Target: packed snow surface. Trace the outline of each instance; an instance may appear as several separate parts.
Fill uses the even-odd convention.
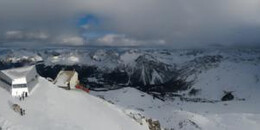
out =
[[[59,88],[54,85],[43,78],[39,78],[39,83],[34,93],[23,101],[13,98],[7,91],[0,87],[0,128],[4,130],[146,130],[148,129],[147,125],[141,125],[136,122],[131,118],[124,114],[121,110],[114,106],[102,100],[92,96],[79,90],[69,91]],[[26,114],[24,116],[20,116],[20,114],[15,112],[10,108],[13,103],[17,103],[24,109]]]
[[[153,97],[134,88],[123,88],[116,90],[112,90],[105,92],[91,92],[91,94],[101,97],[119,107],[129,114],[139,115],[139,114],[143,115],[147,118],[151,118],[154,120],[159,120],[162,127],[165,128],[177,130],[259,130],[260,126],[260,105],[259,100],[260,96],[257,96],[257,92],[251,96],[258,98],[251,98],[245,101],[237,101],[221,102],[211,103],[189,102],[181,101],[178,99],[165,101],[165,102]],[[259,94],[260,91],[256,90]]]

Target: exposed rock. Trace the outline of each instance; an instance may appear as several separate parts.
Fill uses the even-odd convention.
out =
[[[141,125],[143,125],[146,120],[145,121],[145,116],[144,116],[139,113],[135,113],[131,112],[126,114],[133,119]]]
[[[149,128],[149,130],[161,130],[160,122],[158,120],[154,121],[152,119],[148,119],[145,121],[147,121]]]
[[[189,92],[189,96],[195,96],[202,90],[198,89],[192,88]]]
[[[225,94],[221,99],[221,101],[229,101],[234,99],[234,94],[233,96],[232,92],[224,92]]]

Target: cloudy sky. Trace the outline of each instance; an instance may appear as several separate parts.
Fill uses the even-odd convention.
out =
[[[246,46],[260,46],[260,0],[0,0],[0,45],[16,45],[27,46],[25,45],[46,46],[52,45],[59,46],[65,46],[63,45],[76,46],[100,45],[109,46],[160,46],[183,47],[193,47],[222,46],[235,46],[239,45]]]

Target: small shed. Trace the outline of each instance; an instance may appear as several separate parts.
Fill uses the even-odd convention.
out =
[[[9,91],[10,92],[12,96],[20,96],[24,93],[26,93],[29,95],[30,93],[37,84],[38,82],[38,75],[35,66],[33,65],[34,66],[29,66],[17,68],[14,68],[0,71],[0,87],[2,87]]]
[[[54,79],[54,84],[58,86],[59,87],[64,88],[69,90],[71,89],[75,89],[77,84],[79,84],[78,75],[78,74],[75,70],[71,71],[67,71],[63,70],[59,72],[55,80]]]

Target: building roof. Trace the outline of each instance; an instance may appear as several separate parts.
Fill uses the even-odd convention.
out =
[[[54,83],[59,86],[65,86],[63,87],[67,86],[67,84],[75,73],[77,72],[75,71],[61,71],[57,77],[56,78],[55,82]]]
[[[16,79],[25,77],[35,66],[28,66],[26,67],[14,68],[10,69],[2,70],[2,74],[3,72],[4,74],[12,79]]]

